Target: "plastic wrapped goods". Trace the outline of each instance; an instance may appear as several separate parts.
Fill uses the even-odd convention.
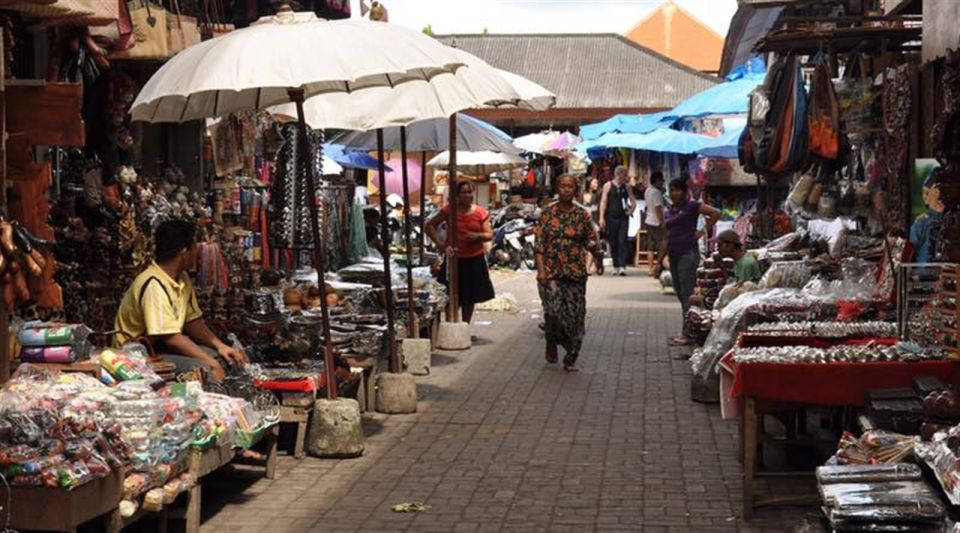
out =
[[[75,345],[85,342],[92,330],[81,324],[56,324],[32,322],[24,325],[18,334],[18,339],[21,346],[28,347],[61,346]]]
[[[922,473],[918,465],[907,463],[874,465],[870,464],[844,465],[827,465],[816,468],[817,481],[821,484],[846,483],[865,483],[881,481],[917,481],[922,479]]]

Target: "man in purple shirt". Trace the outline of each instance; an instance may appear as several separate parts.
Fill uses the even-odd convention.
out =
[[[694,290],[696,282],[696,274],[700,259],[700,254],[696,234],[699,215],[707,217],[706,233],[708,237],[712,234],[714,225],[720,217],[720,210],[689,198],[686,178],[672,180],[669,186],[670,206],[664,210],[665,240],[661,243],[657,265],[653,274],[659,278],[664,258],[668,257],[673,286],[681,305],[682,313],[682,336],[670,338],[670,344],[676,346],[688,345],[691,341],[688,332],[686,317],[689,306],[689,300]]]

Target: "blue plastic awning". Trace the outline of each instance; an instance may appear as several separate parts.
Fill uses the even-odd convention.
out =
[[[749,94],[759,85],[763,83],[765,76],[765,68],[761,60],[755,59],[745,66],[739,67],[728,75],[725,82],[710,88],[684,101],[665,114],[673,119],[701,117],[711,115],[732,115],[749,113]]]
[[[739,140],[746,125],[746,118],[724,119],[724,128],[725,132],[721,136],[711,139],[706,146],[695,153],[708,157],[733,159],[738,158],[738,148]]]
[[[627,134],[629,133],[642,134],[672,125],[675,119],[666,117],[668,112],[663,112],[645,115],[619,114],[601,122],[580,126],[580,137],[585,140],[595,140],[606,134],[615,133]]]
[[[692,154],[706,147],[712,139],[706,136],[667,128],[662,128],[646,133],[639,134],[633,133],[608,133],[595,140],[585,142],[580,144],[576,150],[582,153],[594,153],[608,149],[623,148],[637,150],[683,154]]]
[[[337,144],[325,143],[322,148],[324,154],[345,168],[349,168],[371,170],[378,170],[378,161],[362,150],[348,149],[341,145]]]

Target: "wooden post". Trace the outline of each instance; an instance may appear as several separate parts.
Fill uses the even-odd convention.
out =
[[[755,478],[756,470],[757,448],[758,439],[757,430],[758,430],[755,400],[751,397],[742,397],[743,411],[742,417],[743,431],[743,486],[743,508],[742,515],[745,520],[750,520],[754,513],[754,503],[753,482]]]
[[[406,250],[407,304],[408,319],[407,324],[407,338],[418,338],[419,334],[416,324],[414,301],[414,291],[412,271],[413,265],[413,259],[411,233],[411,218],[410,197],[408,180],[406,130],[406,126],[400,126],[402,170],[402,185],[404,209],[404,227]]]
[[[385,282],[385,301],[387,320],[389,367],[391,373],[401,373],[401,369],[397,352],[394,322],[394,298],[391,280],[389,233],[389,228],[387,212],[386,189],[386,167],[384,157],[384,141],[383,128],[377,130],[377,140],[379,175],[379,199],[381,215],[381,245],[383,258]]]
[[[460,316],[458,287],[459,287],[457,258],[454,251],[456,247],[457,224],[457,116],[455,112],[449,119],[449,126],[448,203],[449,216],[447,230],[447,236],[448,250],[447,255],[449,306],[448,319],[452,322],[460,322]]]
[[[307,160],[306,167],[307,188],[309,200],[313,246],[313,261],[318,277],[318,284],[321,295],[321,307],[322,331],[325,342],[325,351],[324,356],[327,399],[331,400],[337,399],[338,394],[335,370],[333,346],[330,325],[326,286],[324,278],[325,266],[325,259],[319,225],[319,212],[317,204],[317,192],[315,170],[312,163],[303,106],[304,98],[304,90],[297,88],[289,88],[288,93],[292,102],[296,103],[298,123],[298,132],[300,140],[300,155]]]
[[[420,267],[424,265],[426,242],[425,228],[426,216],[426,152],[422,150],[421,155],[420,195],[420,219],[419,226],[420,232],[419,245],[420,247],[419,262]]]

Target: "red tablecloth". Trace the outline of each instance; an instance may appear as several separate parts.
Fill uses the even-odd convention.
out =
[[[910,388],[914,377],[932,376],[947,384],[960,384],[960,362],[949,360],[910,362],[831,363],[757,363],[737,364],[732,362],[732,352],[725,356],[723,363],[734,374],[730,395],[733,399],[744,395],[760,400],[831,406],[863,406],[867,389]]]
[[[319,388],[325,386],[325,377],[321,375],[314,378],[307,378],[296,380],[255,380],[255,385],[259,388],[276,392],[303,392],[305,393],[314,392]]]

